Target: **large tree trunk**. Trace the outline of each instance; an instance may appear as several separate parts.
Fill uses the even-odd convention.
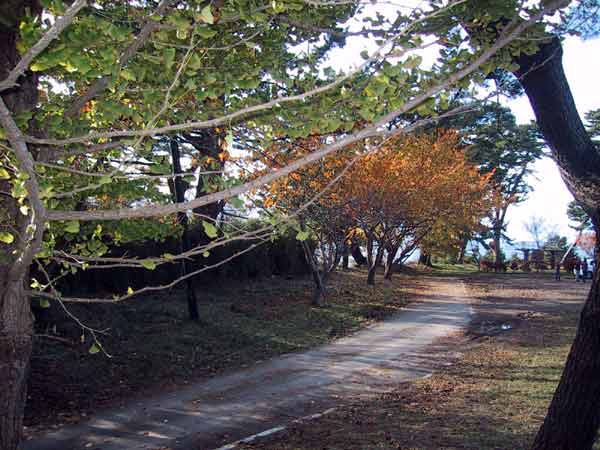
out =
[[[560,382],[556,390],[545,419],[535,439],[533,446],[533,450],[588,450],[592,448],[600,421],[600,309],[600,291],[598,269],[596,269],[590,293],[582,311],[576,336],[571,348]]]
[[[0,301],[0,378],[2,386],[0,390],[0,450],[17,450],[22,437],[23,415],[26,399],[27,378],[32,347],[32,318],[28,301],[23,288],[23,277],[3,283]]]
[[[521,80],[536,115],[538,124],[557,162],[562,176],[570,190],[592,218],[596,232],[600,232],[600,155],[586,132],[576,109],[562,66],[562,46],[556,38],[540,47],[539,51],[532,56],[523,55],[516,60],[520,67],[516,74]],[[533,450],[588,450],[592,448],[600,422],[600,309],[599,273],[597,267],[591,289],[581,313],[578,330],[559,384],[548,410],[547,415],[535,439]],[[600,255],[596,248],[596,258]]]
[[[18,450],[22,435],[22,424],[26,395],[27,377],[32,346],[33,322],[28,298],[24,290],[24,284],[28,276],[28,259],[19,262],[11,252],[20,245],[17,237],[13,245],[0,244],[0,450]],[[40,14],[40,7],[37,0],[5,0],[0,3],[0,47],[0,80],[4,79],[20,58],[16,48],[18,33],[18,26],[26,8],[33,14]],[[16,113],[33,109],[37,102],[37,77],[34,73],[28,72],[18,80],[19,86],[3,93],[2,98],[9,110]],[[0,198],[0,207],[3,222],[23,231],[26,226],[25,217],[19,213],[16,200],[3,194]],[[7,180],[0,180],[0,191],[10,193],[10,186]]]

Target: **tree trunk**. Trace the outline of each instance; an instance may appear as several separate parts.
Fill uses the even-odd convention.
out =
[[[562,176],[570,190],[592,219],[597,235],[600,230],[600,155],[586,132],[576,109],[562,66],[562,48],[559,40],[554,38],[532,55],[521,55],[516,61],[520,67],[516,74],[521,80],[536,116],[538,124],[557,162]],[[533,445],[533,450],[588,450],[592,448],[600,422],[600,325],[600,308],[599,275],[597,265],[589,294],[582,310],[577,333],[567,360],[566,365],[543,424],[538,432]],[[596,261],[600,254],[596,247]]]
[[[590,292],[581,314],[577,333],[569,354],[564,371],[549,408],[545,419],[537,434],[533,446],[533,450],[588,450],[592,448],[597,435],[597,430],[600,424],[600,354],[600,294],[598,268],[596,268]]]
[[[430,254],[426,252],[421,249],[419,259],[419,263],[428,267],[433,267],[431,256]]]
[[[33,333],[32,318],[27,297],[23,288],[23,279],[21,278],[2,285],[2,292],[0,300],[0,378],[2,385],[0,392],[0,449],[5,450],[18,450],[22,436],[23,415],[26,399],[27,378],[32,347],[32,337]]]
[[[346,245],[344,245],[344,247],[342,257],[342,269],[344,270],[348,270],[349,268],[349,247]]]
[[[311,270],[311,275],[313,279],[314,285],[313,295],[312,300],[312,305],[319,307],[325,306],[325,287],[323,279],[313,253],[306,241],[302,241],[302,245],[305,255],[308,264]]]
[[[397,249],[393,249],[390,251],[388,251],[386,258],[385,268],[384,273],[384,279],[389,280],[391,280],[394,272],[394,263],[396,255],[398,250]]]
[[[325,306],[326,300],[324,288],[323,284],[319,282],[315,282],[315,287],[313,291],[312,301],[312,305],[317,307],[321,307]]]
[[[494,245],[495,261],[494,268],[495,272],[500,272],[503,261],[502,253],[501,248],[501,230],[494,230]]]
[[[186,290],[189,320],[199,321],[199,314],[193,279],[189,276],[186,280]],[[192,247],[189,236],[188,223],[188,218],[186,212],[181,212],[177,214],[178,220],[183,229],[180,241],[180,253],[189,251]],[[175,139],[171,139],[170,144],[172,157],[173,171],[174,174],[181,174],[182,172],[180,157],[179,144]],[[182,177],[175,177],[173,181],[175,203],[183,203],[185,199],[186,184]],[[186,276],[190,272],[186,258],[181,259],[182,276]]]
[[[367,283],[369,285],[375,285],[376,266],[374,267],[370,267],[368,272]]]
[[[26,398],[27,378],[32,347],[33,321],[28,298],[24,290],[24,284],[28,276],[28,257],[19,264],[12,251],[17,248],[19,239],[15,239],[15,243],[11,245],[0,244],[0,450],[18,450],[22,436],[22,422]],[[38,0],[3,0],[0,4],[0,44],[0,80],[4,79],[20,58],[16,48],[19,24],[27,8],[32,15],[40,14],[41,10]],[[28,72],[18,79],[19,86],[3,93],[2,98],[9,110],[16,113],[33,110],[37,102],[38,91],[37,86],[38,78],[35,73]],[[25,217],[19,213],[16,200],[3,194],[0,198],[0,209],[6,222],[2,225],[10,225],[24,232]],[[7,180],[0,180],[0,191],[10,193],[10,185]],[[34,249],[39,243],[32,243]],[[1,155],[6,150],[0,150]]]
[[[466,256],[466,251],[468,243],[468,238],[463,238],[461,241],[461,245],[458,254],[457,260],[457,264],[464,264],[465,254]]]
[[[367,262],[367,258],[363,255],[359,246],[357,245],[352,245],[351,249],[351,253],[353,258],[358,266],[361,266],[366,264]]]
[[[369,265],[369,269],[368,273],[367,282],[368,285],[375,285],[375,277],[377,269],[381,264],[383,256],[383,249],[378,247],[375,258],[370,258],[371,260]]]
[[[225,166],[225,159],[220,156],[226,149],[227,145],[225,139],[225,134],[222,128],[196,130],[192,133],[183,135],[183,138],[195,148],[199,152],[200,156],[206,156],[211,158],[214,164],[218,164],[218,170],[223,171]],[[193,212],[216,221],[224,206],[224,202],[214,202],[194,209]],[[204,175],[199,176],[196,192],[196,198],[200,198],[208,193],[203,188],[205,180],[209,184],[218,184],[223,175],[221,172],[216,174]],[[202,170],[214,170],[216,169],[206,167]]]

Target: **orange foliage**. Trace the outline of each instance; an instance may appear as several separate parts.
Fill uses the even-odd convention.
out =
[[[392,251],[402,246],[403,240],[410,236],[413,245],[437,227],[448,228],[459,228],[466,221],[471,222],[488,196],[490,176],[480,176],[478,169],[467,161],[464,150],[459,146],[459,135],[451,130],[438,135],[401,136],[388,142],[378,150],[367,155],[357,164],[349,178],[351,182],[346,185],[347,194],[352,198],[352,215],[367,234],[379,244]]]
[[[394,258],[398,250],[412,250],[427,234],[440,229],[455,230],[478,223],[490,206],[490,175],[482,176],[476,167],[467,161],[464,149],[460,147],[458,133],[447,131],[438,135],[403,135],[380,142],[365,142],[360,146],[353,146],[277,181],[271,185],[265,197],[265,207],[273,206],[291,212],[312,201],[302,214],[306,220],[315,222],[322,233],[327,228],[331,233],[344,230],[345,238],[360,236],[366,238],[369,250],[377,253],[370,261],[377,265],[385,250]],[[311,137],[269,150],[263,162],[270,169],[278,168],[320,147],[327,138]],[[357,155],[362,155],[333,186],[329,186]]]

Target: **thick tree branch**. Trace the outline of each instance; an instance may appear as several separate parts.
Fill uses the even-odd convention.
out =
[[[25,186],[31,207],[29,222],[21,237],[16,261],[11,267],[8,278],[19,279],[21,275],[30,265],[43,237],[46,210],[41,200],[37,178],[34,166],[34,161],[27,147],[23,135],[17,126],[10,112],[0,95],[0,124],[4,129],[7,138],[10,143],[16,158],[19,169],[27,175]]]

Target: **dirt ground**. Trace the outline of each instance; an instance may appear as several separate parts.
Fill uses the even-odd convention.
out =
[[[379,279],[376,287],[366,286],[366,273],[360,269],[337,273],[329,284],[328,294],[329,304],[327,308],[315,308],[310,305],[312,286],[311,280],[277,278],[202,289],[199,293],[201,323],[187,321],[184,296],[178,291],[143,298],[117,305],[72,306],[69,311],[87,325],[105,331],[99,338],[111,358],[101,353],[92,355],[87,352],[91,345],[88,334],[81,340],[81,328],[55,311],[50,311],[45,320],[37,324],[37,337],[34,350],[26,411],[26,433],[29,437],[41,431],[80,421],[103,409],[117,407],[132,399],[165,392],[242,367],[246,367],[277,355],[304,350],[346,335],[397,312],[406,305],[411,295],[422,290],[418,277],[404,274],[397,275],[392,283]]]
[[[460,352],[450,351],[440,359],[437,372],[431,378],[399,385],[393,392],[357,400],[344,405],[321,419],[293,426],[287,432],[268,441],[243,446],[248,449],[291,450],[325,449],[334,450],[394,449],[398,450],[469,449],[474,450],[527,449],[537,431],[559,378],[577,323],[578,313],[590,285],[577,284],[570,278],[557,283],[550,274],[476,274],[461,275],[467,283],[475,311],[475,317],[465,335],[437,345],[458,348]]]

